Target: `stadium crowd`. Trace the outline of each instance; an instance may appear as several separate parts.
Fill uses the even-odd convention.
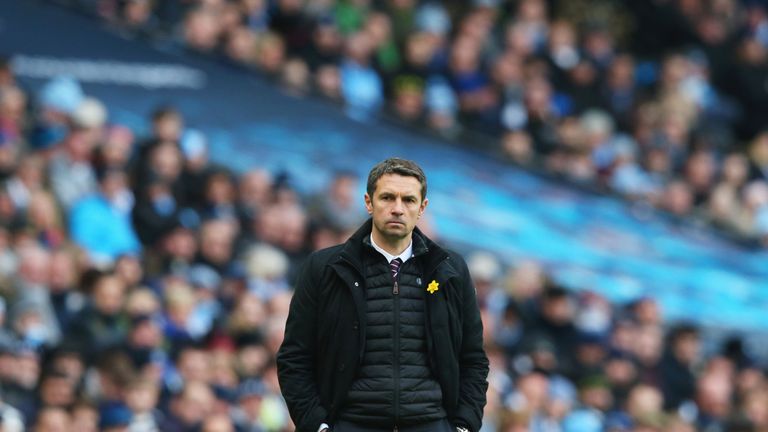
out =
[[[183,115],[172,107],[159,107],[150,117],[151,133],[144,137],[120,124],[108,124],[108,108],[71,79],[60,76],[33,93],[17,82],[9,62],[0,63],[0,414],[2,431],[200,431],[211,432],[280,431],[293,429],[277,385],[274,356],[280,343],[295,270],[310,251],[341,241],[366,218],[355,174],[340,169],[321,193],[305,197],[292,188],[290,175],[260,169],[237,174],[208,160],[206,136],[184,122]],[[197,50],[212,50],[254,55],[259,68],[276,74],[295,90],[330,89],[356,116],[384,103],[384,93],[397,111],[412,107],[413,90],[423,92],[417,117],[430,116],[431,74],[415,81],[409,78],[382,80],[386,51],[378,45],[374,70],[365,69],[351,57],[371,58],[369,31],[391,42],[391,52],[406,69],[406,53],[423,50],[422,42],[446,44],[441,52],[459,75],[445,77],[441,95],[454,98],[450,128],[482,123],[486,100],[503,95],[474,87],[484,79],[463,74],[466,57],[507,58],[519,80],[524,126],[499,125],[499,134],[518,163],[533,158],[574,178],[620,178],[617,170],[600,171],[592,164],[637,156],[636,174],[644,172],[640,160],[676,159],[683,178],[669,182],[657,176],[666,203],[680,210],[694,183],[713,197],[721,184],[734,200],[766,185],[750,177],[748,168],[768,138],[757,139],[747,156],[732,143],[710,143],[715,134],[693,135],[694,124],[717,125],[706,109],[688,107],[682,82],[692,77],[693,54],[665,56],[658,86],[644,112],[653,118],[617,115],[616,108],[579,110],[576,97],[559,105],[545,103],[554,89],[600,63],[577,50],[576,66],[557,83],[554,75],[532,73],[556,67],[532,54],[551,44],[561,26],[575,38],[573,24],[550,20],[544,2],[522,0],[504,37],[513,48],[464,46],[473,36],[490,45],[505,10],[493,1],[477,1],[462,19],[449,19],[454,3],[418,5],[406,0],[386,3],[391,9],[375,9],[366,2],[308,2],[305,10],[286,0],[269,7],[260,1],[153,2],[133,0],[119,3],[98,0],[99,12],[130,30],[153,24],[163,31],[163,15],[184,4],[183,39]],[[617,306],[587,288],[574,293],[554,284],[535,261],[519,262],[507,269],[493,256],[479,250],[467,256],[482,309],[491,372],[484,431],[656,431],[768,431],[768,384],[765,367],[736,336],[708,350],[697,327],[682,323],[669,327],[652,297]],[[287,55],[329,29],[350,55]],[[590,27],[592,49],[612,47],[603,67],[621,69],[606,27]],[[356,85],[380,79],[382,94],[343,90],[348,74]],[[695,28],[718,26],[719,14],[706,14]],[[698,2],[680,2],[680,17],[689,19]],[[646,134],[663,141],[656,147],[644,149]],[[397,37],[416,46],[400,53]],[[596,97],[604,93],[580,90],[568,94]],[[738,4],[722,0],[706,5],[722,8]],[[515,60],[515,52],[528,46],[532,52]],[[623,135],[615,131],[638,128],[644,133]],[[757,30],[739,41],[759,40]],[[581,134],[593,132],[587,148]],[[278,19],[283,7],[295,13]],[[634,54],[621,53],[631,66]]]
[[[768,4],[759,0],[661,0],[645,1],[581,0],[474,0],[470,1],[364,0],[191,0],[187,1],[117,0],[59,0],[83,3],[126,33],[174,42],[181,49],[202,53],[258,70],[298,94],[319,94],[338,102],[353,117],[363,121],[386,117],[403,124],[424,128],[511,161],[599,191],[615,193],[663,209],[675,217],[713,225],[738,237],[765,242],[768,232],[768,136],[764,114],[768,108]]]

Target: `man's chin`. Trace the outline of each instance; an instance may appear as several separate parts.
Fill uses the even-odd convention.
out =
[[[405,225],[398,225],[388,225],[382,230],[382,234],[386,237],[393,239],[400,239],[406,237],[410,233]]]

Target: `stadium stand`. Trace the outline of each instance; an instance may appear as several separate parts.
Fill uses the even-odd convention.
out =
[[[2,268],[3,327],[0,355],[4,430],[93,430],[130,425],[131,430],[291,430],[274,375],[273,355],[279,344],[293,271],[309,251],[341,240],[361,219],[361,179],[372,162],[394,153],[422,162],[430,177],[431,217],[424,228],[467,254],[483,307],[492,373],[484,430],[580,431],[603,430],[764,430],[767,426],[765,360],[749,337],[767,329],[765,252],[729,238],[743,235],[759,242],[768,193],[761,172],[763,138],[760,89],[738,88],[760,76],[766,18],[760,2],[623,2],[541,2],[305,2],[189,2],[84,0],[59,2],[96,16],[107,25],[46,2],[0,3],[0,51],[10,56],[0,69]],[[440,44],[441,74],[423,71],[409,61]],[[625,34],[627,18],[646,31]],[[596,15],[609,21],[586,22],[585,5]],[[710,219],[727,228],[729,235],[713,230]],[[740,58],[729,60],[725,40]]]

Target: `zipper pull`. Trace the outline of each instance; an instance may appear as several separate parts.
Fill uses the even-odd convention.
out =
[[[396,281],[394,282],[393,291],[393,295],[398,295],[399,293],[399,289],[398,282]]]

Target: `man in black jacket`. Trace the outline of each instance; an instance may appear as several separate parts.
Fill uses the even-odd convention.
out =
[[[426,237],[415,225],[427,206],[425,175],[419,166],[408,160],[390,158],[376,165],[369,174],[365,204],[371,217],[346,243],[313,253],[299,275],[287,322],[284,341],[277,355],[278,375],[282,392],[298,431],[370,432],[479,431],[486,400],[488,361],[483,349],[481,320],[475,292],[466,264],[459,255],[443,249]]]

